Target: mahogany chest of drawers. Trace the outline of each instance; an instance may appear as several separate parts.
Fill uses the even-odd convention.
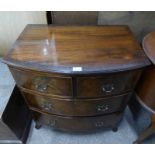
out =
[[[3,61],[8,65],[11,72],[30,109],[32,110],[33,117],[37,124],[36,127],[39,128],[42,124],[49,125],[56,129],[67,131],[93,131],[97,129],[110,128],[116,129],[117,126],[123,116],[123,112],[127,104],[144,67],[148,66],[150,64],[143,51],[136,41],[133,35],[127,26],[58,26],[36,25],[28,25],[21,34],[6,56],[5,56]]]

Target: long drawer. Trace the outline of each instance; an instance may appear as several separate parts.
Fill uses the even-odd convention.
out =
[[[141,71],[129,71],[127,72],[123,72],[110,74],[106,74],[102,76],[98,76],[82,77],[78,77],[77,80],[77,97],[80,98],[91,98],[100,97],[109,96],[125,92],[133,89],[138,80],[141,73]]]
[[[39,124],[51,126],[52,128],[64,131],[73,132],[79,132],[92,131],[101,129],[106,128],[113,128],[117,126],[120,121],[122,117],[122,113],[114,113],[110,115],[99,116],[91,117],[66,117],[54,115],[50,115],[41,113],[33,112],[34,117],[37,122],[39,122]]]
[[[51,74],[50,76],[42,73],[43,74],[38,74],[34,72],[24,71],[12,68],[10,68],[10,70],[18,86],[31,90],[44,94],[51,95],[51,96],[68,97],[72,97],[72,78],[70,77],[53,77]]]
[[[92,116],[105,114],[123,110],[126,105],[131,94],[130,93],[122,95],[112,97],[108,98],[94,99],[77,99],[73,100],[69,99],[62,99],[48,98],[44,96],[31,94],[26,92],[22,92],[25,97],[29,106],[32,110],[39,110],[53,114],[69,116]]]

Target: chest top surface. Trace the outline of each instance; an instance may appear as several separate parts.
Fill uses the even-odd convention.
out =
[[[18,67],[23,68],[47,72],[66,73],[72,74],[76,73],[80,74],[91,73],[104,73],[121,71],[135,69],[143,67],[149,65],[150,63],[143,51],[135,39],[133,35],[127,26],[58,26],[36,25],[27,25],[26,27],[14,44],[10,50],[4,58],[3,61],[9,65]]]

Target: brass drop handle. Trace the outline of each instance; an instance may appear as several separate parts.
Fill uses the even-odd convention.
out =
[[[50,83],[52,79],[50,77],[50,79],[47,77],[37,77],[33,80],[34,82],[33,81],[35,88],[35,89],[41,92],[43,92],[47,90],[48,88],[48,84],[50,80]]]
[[[95,126],[98,127],[103,127],[104,126],[104,122],[100,121],[101,122],[95,122]]]
[[[52,105],[51,104],[47,102],[43,102],[41,105],[42,108],[46,110],[52,110]]]
[[[107,104],[105,105],[98,105],[97,107],[97,111],[100,112],[104,112],[108,110],[109,110],[109,106]]]
[[[35,87],[38,91],[43,92],[47,90],[47,85],[45,84],[36,84]]]
[[[114,85],[112,84],[106,84],[102,86],[102,91],[107,93],[111,93],[114,89]]]

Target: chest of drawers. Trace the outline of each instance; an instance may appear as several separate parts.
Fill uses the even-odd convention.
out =
[[[11,49],[3,60],[8,66],[17,84],[29,107],[32,111],[33,117],[37,124],[37,129],[41,125],[45,124],[57,129],[67,131],[93,131],[97,129],[110,128],[116,128],[123,115],[123,112],[127,104],[144,67],[148,66],[150,64],[143,51],[136,41],[133,35],[127,26],[57,26],[35,25],[28,25],[21,34]]]

